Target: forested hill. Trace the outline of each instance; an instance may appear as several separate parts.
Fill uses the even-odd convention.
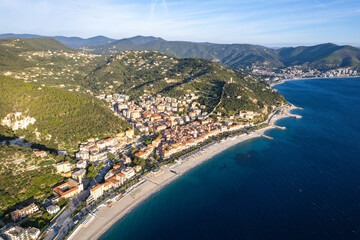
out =
[[[4,75],[40,85],[53,86],[66,89],[75,92],[85,92],[94,95],[117,93],[122,92],[129,95],[135,100],[142,96],[147,96],[151,94],[161,94],[165,96],[180,97],[188,93],[196,93],[199,97],[199,102],[206,106],[207,111],[211,111],[220,101],[226,90],[230,83],[236,91],[231,92],[237,95],[228,95],[226,100],[230,103],[218,108],[223,114],[234,114],[240,111],[253,111],[266,113],[270,110],[269,106],[274,106],[284,101],[283,97],[276,92],[260,79],[226,67],[209,60],[190,58],[178,58],[155,51],[127,51],[103,56],[84,53],[80,51],[67,50],[24,51],[16,54],[17,58],[13,64],[17,68],[3,67],[2,71]],[[34,39],[22,39],[14,45],[7,46],[10,52],[19,51],[26,48],[20,44]],[[146,38],[137,38],[137,43],[145,43],[154,40]],[[128,40],[134,42],[134,38]],[[161,39],[154,39],[160,42]]]
[[[271,106],[284,102],[283,96],[277,93],[263,81],[260,79],[226,67],[212,61],[202,59],[190,58],[175,58],[159,52],[153,51],[127,51],[114,55],[110,55],[103,65],[100,65],[86,76],[81,84],[86,88],[98,93],[122,92],[130,96],[135,100],[139,98],[153,94],[161,94],[165,96],[177,97],[181,97],[189,93],[193,93],[199,96],[198,102],[206,106],[207,111],[211,111],[220,101],[223,95],[226,94],[226,99],[223,99],[224,104],[217,109],[224,114],[235,114],[241,111],[269,112]]]
[[[28,142],[40,144],[49,148],[60,150],[75,150],[77,147],[77,141],[82,141],[90,137],[104,137],[112,135],[117,132],[125,130],[128,126],[126,122],[115,116],[105,103],[86,94],[74,93],[61,89],[26,83],[20,80],[0,77],[0,119],[2,127],[0,133],[2,137],[24,137]]]
[[[103,36],[97,36],[89,38],[72,37],[60,36],[45,36],[30,34],[19,34],[7,33],[5,34],[0,34],[0,38],[23,38],[27,39],[36,38],[52,38],[57,40],[63,44],[71,48],[76,48],[94,46],[98,46],[111,43],[117,40],[113,39]]]
[[[43,51],[75,51],[70,48],[64,45],[58,41],[52,38],[32,38],[28,39],[10,38],[0,38],[0,71],[5,70],[7,71],[17,69],[21,69],[32,66],[31,60],[31,56],[26,58],[22,57],[21,54],[30,52]]]
[[[315,68],[321,70],[326,70],[341,67],[349,67],[351,66],[360,67],[360,49],[346,45],[340,46],[329,43],[306,47],[304,46],[274,49],[262,46],[250,44],[225,44],[203,43],[179,41],[167,41],[159,37],[145,36],[138,36],[117,40],[101,36],[94,37],[85,39],[77,37],[54,36],[53,38],[59,41],[66,46],[74,48],[82,48],[92,53],[105,55],[112,54],[127,50],[154,50],[180,57],[202,58],[215,61],[238,70],[245,69],[252,66],[272,68],[281,68],[298,65],[299,66]],[[0,38],[8,37],[27,38],[39,38],[39,35],[23,34],[1,34]]]
[[[261,46],[248,44],[224,44],[202,43],[174,41],[166,41],[162,39],[152,38],[144,43],[135,43],[136,38],[129,38],[116,41],[106,45],[89,48],[89,51],[99,54],[107,54],[127,50],[155,50],[181,57],[189,57],[202,58],[216,61],[236,69],[243,69],[253,66],[263,66],[271,68],[280,68],[297,65],[309,66],[316,69],[325,70],[338,67],[356,66],[360,68],[360,49],[349,46],[340,46],[330,43],[317,45],[308,47],[302,46],[301,47],[273,49]]]

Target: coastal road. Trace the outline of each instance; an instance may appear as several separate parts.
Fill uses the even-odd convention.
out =
[[[72,219],[70,217],[73,212],[75,212],[76,207],[80,205],[80,203],[84,200],[89,196],[90,192],[89,190],[84,190],[73,198],[70,202],[67,207],[58,217],[56,223],[53,228],[51,228],[43,240],[64,239],[69,230],[71,229],[74,224]],[[59,233],[55,233],[55,229],[57,232]]]

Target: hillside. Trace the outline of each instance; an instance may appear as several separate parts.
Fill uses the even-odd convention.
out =
[[[34,199],[52,196],[52,191],[51,186],[63,180],[62,176],[55,174],[55,168],[49,165],[54,163],[57,159],[62,160],[61,156],[57,156],[49,155],[40,161],[35,156],[32,149],[25,147],[21,147],[13,145],[6,145],[0,144],[0,183],[1,181],[0,190],[0,213],[2,214],[4,210],[18,203],[26,200],[30,202]]]
[[[70,48],[81,48],[89,52],[102,55],[115,54],[121,51],[132,50],[155,50],[178,57],[205,58],[203,59],[213,60],[237,70],[248,69],[254,66],[275,69],[294,66],[301,66],[305,68],[309,67],[321,70],[327,70],[340,67],[360,67],[360,49],[355,47],[347,46],[339,46],[331,43],[318,45],[307,47],[303,46],[297,47],[273,49],[262,46],[249,44],[225,44],[203,43],[176,41],[167,41],[161,38],[149,36],[138,36],[116,40],[102,36],[98,36],[86,39],[75,37],[54,36],[54,38]],[[38,38],[43,36],[27,34],[1,34],[0,38],[8,37],[27,38]]]
[[[117,41],[114,39],[108,38],[104,36],[97,36],[89,38],[72,37],[60,36],[45,36],[30,34],[19,34],[8,33],[4,34],[0,34],[0,38],[53,38],[65,45],[71,48],[77,48],[93,46],[98,46],[111,43],[112,42]]]
[[[217,63],[208,60],[189,58],[174,58],[159,52],[149,51],[136,51],[134,52],[123,52],[116,55],[111,55],[107,60],[105,65],[99,66],[86,77],[82,84],[93,91],[99,94],[103,93],[122,92],[131,96],[134,100],[141,96],[147,96],[153,94],[161,94],[165,96],[180,97],[188,93],[194,93],[200,97],[198,101],[207,107],[207,111],[211,111],[220,100],[225,86],[238,89],[235,95],[230,93],[228,98],[223,101],[228,101],[232,98],[233,106],[227,105],[222,106],[221,112],[225,114],[233,114],[242,110],[244,111],[249,110],[261,112],[267,112],[267,107],[272,106],[284,101],[283,97],[258,78],[224,67]]]
[[[271,93],[274,98],[266,100],[261,98],[262,93],[255,91],[255,88],[264,89],[269,92],[273,91],[261,80],[231,69],[209,60],[189,58],[177,58],[155,51],[129,51],[103,56],[83,53],[78,51],[25,51],[18,54],[19,70],[3,71],[3,74],[40,85],[55,86],[66,89],[70,91],[87,92],[95,95],[116,93],[123,92],[135,99],[141,96],[155,94],[178,97],[188,93],[195,93],[199,95],[199,100],[210,112],[219,102],[225,85],[230,82],[241,85],[241,98],[237,99],[235,105],[238,111],[242,110],[267,111],[263,104],[271,106],[283,101],[282,95]],[[131,44],[151,42],[164,40],[147,37],[123,40]],[[221,111],[227,115],[230,109],[225,106]],[[13,46],[8,46],[10,52],[18,49]],[[24,43],[32,39],[22,39]],[[254,100],[246,100],[248,95]],[[234,107],[230,113],[235,113]],[[26,62],[25,68],[21,63]]]
[[[39,51],[73,51],[68,47],[67,47],[56,40],[52,38],[32,38],[28,39],[8,38],[0,39],[0,71],[5,70],[7,71],[12,70],[24,69],[33,65],[29,62],[31,58],[26,59],[20,56],[23,52],[24,53]]]
[[[104,137],[125,129],[127,127],[127,123],[115,116],[107,106],[101,101],[87,95],[78,93],[72,93],[62,89],[48,87],[25,83],[23,81],[1,77],[0,80],[0,92],[1,96],[0,103],[0,115],[1,125],[8,127],[7,131],[1,131],[9,136],[12,132],[18,137],[22,137],[29,142],[38,144],[51,149],[74,151],[77,147],[77,141],[82,141],[90,137]]]
[[[323,70],[339,67],[356,66],[360,66],[360,49],[349,46],[338,46],[334,44],[324,44],[308,47],[285,48],[273,49],[261,46],[248,44],[223,44],[201,43],[190,42],[170,41],[160,40],[153,37],[152,41],[148,41],[144,43],[135,43],[134,40],[124,39],[113,42],[109,44],[96,47],[88,50],[94,53],[103,54],[115,53],[119,51],[130,50],[155,50],[176,56],[183,57],[189,57],[202,58],[216,61],[236,69],[242,69],[253,66],[259,66],[273,68],[279,68],[297,65],[309,66]]]

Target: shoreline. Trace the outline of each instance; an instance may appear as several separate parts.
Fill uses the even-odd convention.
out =
[[[341,78],[360,78],[360,76],[347,76],[345,77],[319,77],[303,78],[299,78],[285,79],[277,80],[276,82],[268,84],[271,86],[271,87],[282,84],[289,81],[306,80],[321,79],[336,78],[334,79]]]
[[[155,176],[148,174],[127,193],[118,201],[113,202],[111,208],[100,205],[95,211],[94,218],[84,227],[81,223],[67,239],[94,239],[92,240],[99,239],[104,234],[121,219],[143,203],[150,197],[186,173],[224,151],[238,144],[248,140],[260,137],[265,134],[265,132],[271,129],[276,129],[275,126],[276,121],[287,117],[291,110],[298,108],[294,106],[286,108],[283,114],[277,114],[274,116],[274,125],[270,125],[264,128],[256,130],[252,133],[248,135],[246,134],[238,135],[233,138],[224,140],[213,144],[198,152],[194,153],[182,160],[180,164],[176,164],[174,167],[170,168],[166,165],[161,167],[163,172],[161,175]],[[176,174],[170,171],[176,171]]]

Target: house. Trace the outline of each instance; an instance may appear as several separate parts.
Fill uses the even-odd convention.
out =
[[[33,203],[28,206],[21,209],[18,209],[12,212],[11,213],[11,219],[15,222],[22,219],[27,216],[32,214],[38,211],[39,210],[38,206],[34,203]]]
[[[34,153],[36,156],[37,157],[43,157],[47,156],[47,153],[44,151],[34,151]]]
[[[47,207],[46,210],[50,215],[56,214],[56,213],[60,211],[60,207],[57,205],[51,205]]]
[[[60,162],[62,163],[57,163],[56,166],[57,172],[58,174],[64,172],[69,172],[71,170],[71,166],[69,162]]]

